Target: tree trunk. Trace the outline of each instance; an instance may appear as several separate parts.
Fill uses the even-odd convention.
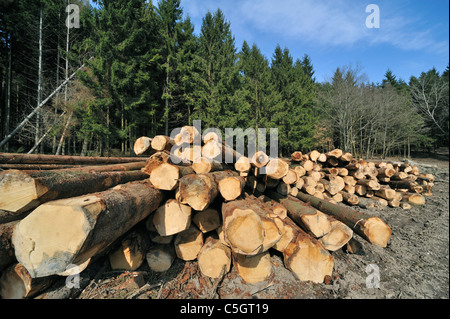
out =
[[[73,114],[73,112],[71,112],[64,127],[63,132],[60,139],[55,155],[60,155],[62,147],[66,137],[68,128],[70,124]]]
[[[351,228],[351,229],[371,243],[382,247],[386,247],[392,232],[388,225],[378,217],[363,213],[350,208],[340,206],[335,204],[329,203],[327,201],[299,192],[297,196],[299,199],[310,204],[325,213],[328,214],[341,221]]]
[[[37,207],[46,202],[57,199],[73,197],[105,190],[116,185],[138,180],[142,180],[148,177],[145,173],[139,171],[121,172],[101,172],[74,170],[67,170],[41,171],[25,171],[11,170],[0,173],[0,209],[18,213],[22,213],[29,210]]]
[[[92,257],[101,253],[117,239],[158,208],[163,196],[161,192],[157,190],[147,181],[138,181],[116,186],[116,187],[102,192],[66,199],[49,202],[41,205],[29,215],[18,223],[13,233],[12,240],[17,260],[25,267],[33,278],[48,276],[65,272],[71,264],[79,265],[85,263]]]

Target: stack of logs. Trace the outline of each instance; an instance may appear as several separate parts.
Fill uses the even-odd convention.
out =
[[[260,150],[250,158],[243,156],[219,140],[217,135],[210,133],[203,136],[193,127],[186,126],[173,140],[166,136],[142,137],[135,141],[134,150],[139,157],[112,159],[95,158],[97,162],[82,162],[82,157],[49,157],[47,162],[31,158],[14,162],[20,155],[0,154],[0,164],[45,165],[41,168],[8,169],[0,173],[0,292],[2,298],[31,298],[51,285],[60,276],[74,275],[84,270],[90,263],[107,254],[112,269],[137,270],[145,261],[154,272],[168,271],[176,257],[188,261],[197,260],[202,275],[221,279],[233,267],[246,283],[254,283],[266,280],[272,275],[271,251],[276,250],[283,255],[285,265],[299,280],[320,283],[332,275],[334,264],[332,252],[344,247],[349,252],[354,252],[358,244],[353,232],[374,245],[386,247],[391,235],[389,226],[377,217],[337,203],[341,201],[355,205],[357,194],[374,203],[383,201],[392,206],[404,205],[420,190],[417,181],[425,183],[428,194],[433,181],[431,176],[423,176],[413,167],[355,160],[350,155],[334,150],[326,154],[314,151],[304,155],[299,152],[292,153],[292,159],[270,158]],[[47,167],[54,164],[79,166],[57,169]],[[233,163],[223,164],[225,158],[233,158]],[[416,176],[416,182],[409,176]]]
[[[351,153],[345,153],[341,150],[336,149],[326,153],[321,153],[314,151],[304,154],[298,151],[291,154],[291,160],[298,165],[292,168],[297,174],[297,182],[281,186],[287,192],[295,196],[299,190],[316,197],[328,199],[332,202],[344,202],[349,205],[358,206],[364,208],[401,207],[405,209],[411,209],[411,204],[418,205],[425,204],[425,196],[432,196],[431,190],[434,184],[434,176],[430,174],[420,174],[418,166],[412,166],[407,163],[371,162],[361,159],[354,159]]]

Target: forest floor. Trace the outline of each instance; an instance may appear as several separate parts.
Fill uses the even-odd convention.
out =
[[[335,264],[332,278],[327,282],[320,284],[299,281],[283,265],[282,254],[272,253],[273,273],[269,280],[256,284],[248,284],[243,281],[234,268],[220,280],[214,280],[201,275],[196,261],[186,263],[178,258],[166,273],[152,272],[145,263],[136,272],[111,272],[106,257],[94,263],[83,272],[86,283],[91,283],[75,298],[86,299],[227,299],[254,299],[334,299],[338,298],[353,299],[424,299],[449,298],[449,161],[448,152],[432,157],[419,157],[411,159],[423,173],[434,173],[436,180],[432,197],[426,197],[426,205],[406,210],[395,208],[361,210],[380,217],[392,228],[392,236],[387,247],[383,248],[372,245],[356,234],[354,236],[362,245],[362,251],[356,254],[349,254],[342,249],[333,253]],[[374,285],[378,273],[380,285]],[[392,161],[402,160],[393,157]]]

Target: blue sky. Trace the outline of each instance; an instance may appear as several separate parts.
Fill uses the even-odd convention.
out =
[[[189,15],[195,27],[195,32],[199,34],[203,18],[208,11],[214,12],[220,7],[231,26],[238,50],[245,39],[251,46],[254,42],[270,61],[277,43],[283,48],[287,47],[294,59],[300,58],[306,53],[311,57],[317,81],[321,82],[330,78],[337,66],[351,65],[360,68],[370,82],[381,82],[387,69],[390,68],[397,77],[408,81],[411,75],[417,75],[434,67],[441,72],[447,67],[449,59],[449,0],[401,0],[371,0],[367,1],[353,0],[181,0],[185,15]],[[370,13],[366,13],[366,6],[373,3],[379,7],[380,17],[380,28],[367,28],[365,22]]]

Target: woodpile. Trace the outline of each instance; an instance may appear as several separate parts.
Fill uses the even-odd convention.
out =
[[[246,283],[254,283],[266,280],[272,275],[271,253],[277,251],[284,257],[284,264],[298,280],[322,283],[334,272],[333,252],[346,246],[349,252],[360,246],[353,233],[375,245],[386,247],[391,235],[390,227],[379,218],[359,211],[351,207],[409,207],[423,204],[425,196],[430,196],[434,180],[432,175],[420,173],[417,167],[402,163],[368,162],[338,150],[322,153],[315,151],[304,154],[299,151],[292,154],[291,159],[271,158],[260,150],[250,158],[237,153],[229,146],[217,141],[216,136],[207,134],[198,146],[194,144],[200,134],[193,127],[184,127],[174,140],[166,136],[142,137],[135,141],[135,152],[146,157],[124,158],[83,158],[59,156],[0,154],[0,165],[33,165],[6,169],[0,173],[0,294],[2,298],[31,298],[49,286],[60,276],[74,275],[82,271],[93,261],[107,255],[112,269],[135,270],[145,263],[155,272],[167,272],[176,258],[187,261],[197,260],[200,271],[206,277],[223,278],[233,267]],[[230,164],[221,164],[226,155],[234,161]]]
[[[377,162],[370,162],[363,159],[355,159],[351,153],[345,153],[337,148],[327,153],[321,153],[314,151],[304,154],[299,151],[294,152],[291,157],[293,169],[298,175],[298,182],[290,184],[290,192],[296,194],[300,191],[328,201],[333,203],[342,202],[351,206],[358,206],[365,208],[401,207],[408,210],[413,205],[424,205],[426,196],[431,196],[434,179],[433,174],[421,174],[418,167],[407,163]]]

